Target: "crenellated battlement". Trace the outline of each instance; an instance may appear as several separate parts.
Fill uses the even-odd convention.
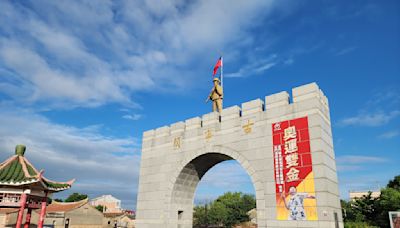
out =
[[[299,112],[303,110],[318,109],[330,120],[328,99],[323,92],[315,82],[309,84],[303,85],[292,89],[292,100],[288,92],[284,91],[266,96],[264,100],[260,99],[252,100],[241,104],[241,106],[233,106],[225,108],[222,110],[221,114],[217,112],[212,112],[205,114],[200,117],[195,117],[166,126],[151,130],[145,131],[143,134],[143,142],[154,138],[164,137],[170,135],[174,135],[185,131],[203,128],[235,119],[240,118],[248,118],[255,115],[266,114],[274,115],[273,113],[278,110],[286,110],[287,114],[291,113],[294,111]],[[281,111],[275,115],[279,115],[286,114]]]
[[[340,204],[328,101],[316,83],[312,83],[294,88],[290,92],[284,91],[223,109],[221,113],[212,112],[148,131],[144,132],[143,136],[137,210],[137,228],[191,228],[193,221],[193,201],[197,185],[205,173],[217,164],[227,160],[236,160],[249,176],[254,187],[257,213],[257,226],[261,228],[298,227],[343,227]],[[291,212],[285,208],[280,196],[284,190],[286,192],[294,186],[298,192],[314,196],[315,200],[308,199],[301,221],[292,221]]]

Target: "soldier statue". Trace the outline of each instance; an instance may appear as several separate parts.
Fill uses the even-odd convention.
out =
[[[221,113],[223,106],[223,90],[220,84],[220,81],[216,76],[213,80],[214,85],[206,101],[207,102],[209,101],[207,100],[212,100],[213,104],[212,108],[213,112],[217,111],[220,113]]]

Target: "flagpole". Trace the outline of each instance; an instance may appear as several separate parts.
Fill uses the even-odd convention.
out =
[[[223,69],[224,63],[223,62],[223,58],[221,55],[221,64],[222,62],[221,67],[221,72],[220,70],[221,76],[220,74],[221,80],[221,86],[223,90]]]

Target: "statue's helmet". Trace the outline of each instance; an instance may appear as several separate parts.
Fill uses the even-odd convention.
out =
[[[213,82],[216,81],[220,82],[219,78],[215,77],[214,76]]]

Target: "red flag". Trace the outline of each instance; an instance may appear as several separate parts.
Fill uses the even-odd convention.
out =
[[[216,72],[217,74],[218,68],[222,66],[222,57],[220,57],[217,62],[215,66],[214,67],[213,72],[213,76],[215,76]]]

